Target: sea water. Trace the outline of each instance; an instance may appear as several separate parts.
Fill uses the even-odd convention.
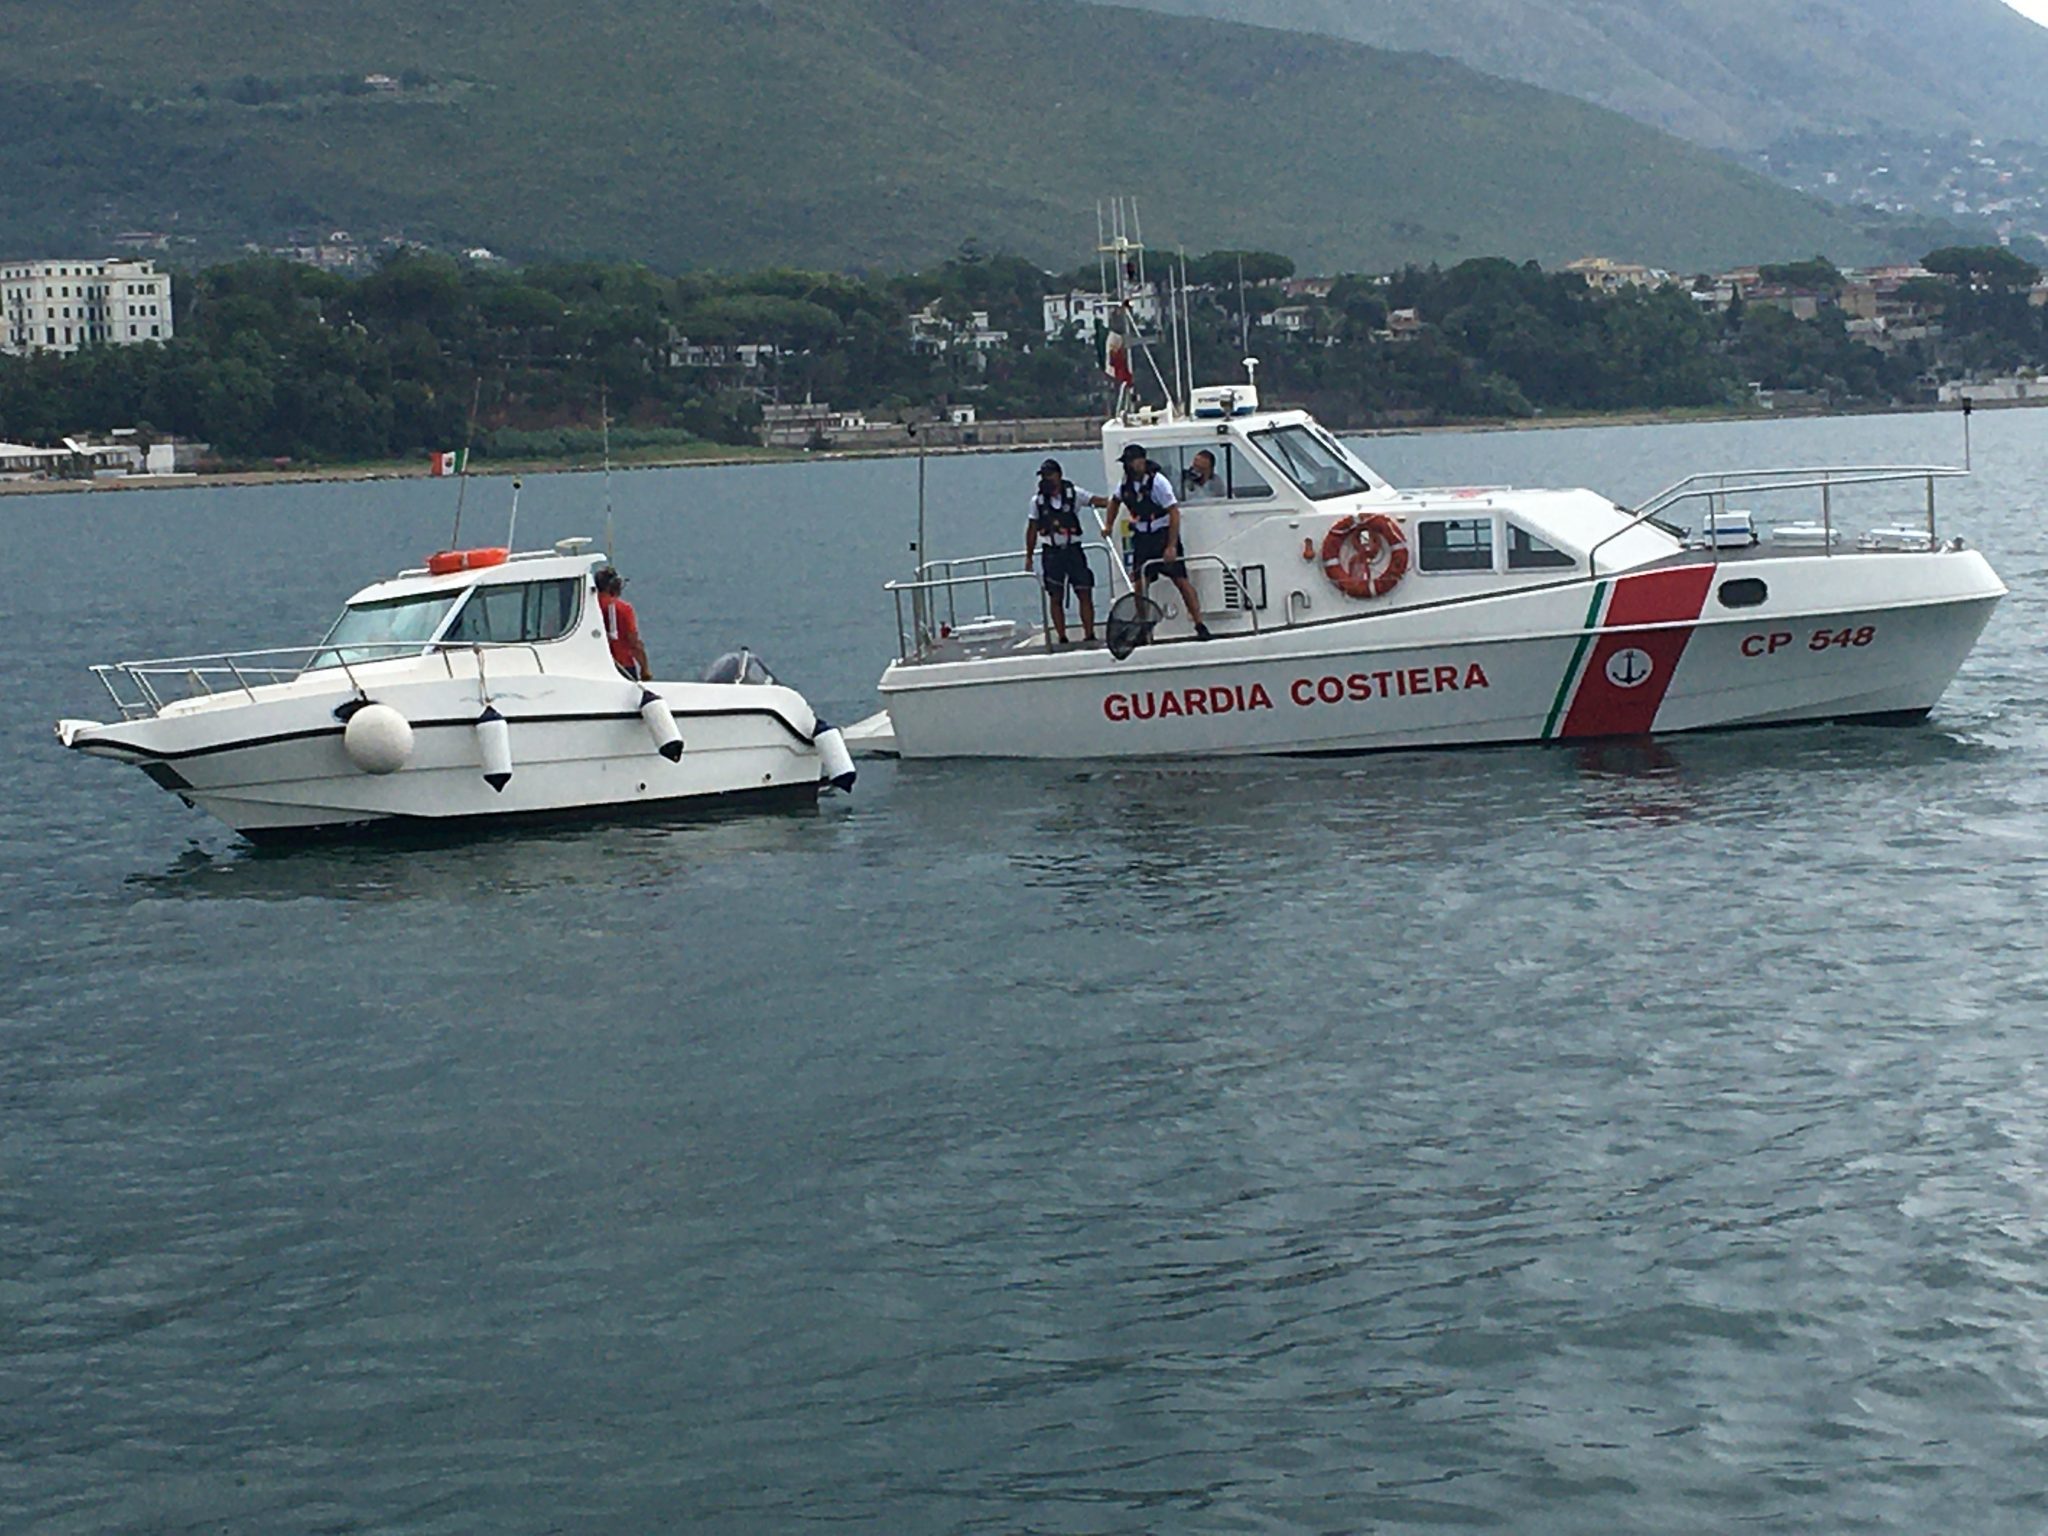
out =
[[[41,1532],[1236,1531],[2040,1531],[2048,1521],[2048,778],[2048,662],[2042,654],[2048,411],[1978,414],[1975,478],[1943,493],[1944,529],[1985,549],[2013,591],[1931,721],[1915,728],[1814,727],[1625,743],[1307,762],[866,764],[856,795],[805,814],[261,856],[130,769],[60,752],[50,722],[106,710],[88,662],[311,639],[353,588],[450,541],[455,487],[423,482],[9,498],[0,754],[0,1529]],[[886,461],[613,475],[617,552],[658,670],[674,676],[744,642],[837,721],[865,714],[897,631],[880,583],[912,562],[915,466]],[[1386,438],[1361,449],[1400,484],[1583,483],[1632,501],[1697,468],[1960,458],[1960,422],[1929,416]],[[928,470],[932,554],[1017,548],[1036,454],[933,461]],[[601,479],[529,477],[522,542],[603,531]],[[479,478],[465,496],[464,542],[497,542],[511,491]]]

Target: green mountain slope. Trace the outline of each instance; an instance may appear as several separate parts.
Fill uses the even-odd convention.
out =
[[[2048,142],[2048,31],[1996,0],[1486,0],[1129,0],[1156,9],[1318,33],[1380,46],[1424,50],[1603,105],[1697,142],[1728,148],[1761,148],[1790,132],[1970,131]]]
[[[595,0],[571,8],[525,0],[484,8],[440,0],[108,0],[87,9],[54,0],[0,0],[0,250],[97,249],[119,228],[167,228],[219,244],[331,227],[490,247],[504,254],[580,253],[637,258],[665,267],[788,263],[876,266],[928,260],[971,238],[1066,267],[1087,258],[1099,196],[1138,193],[1154,245],[1274,247],[1315,268],[1368,268],[1489,253],[1557,261],[1596,251],[1688,268],[1812,253],[1862,260],[1877,251],[1842,214],[1621,117],[1439,60],[1260,29],[1043,0]],[[373,73],[401,88],[366,90]]]

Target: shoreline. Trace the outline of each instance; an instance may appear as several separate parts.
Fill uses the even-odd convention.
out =
[[[1518,432],[1630,426],[1789,421],[1890,415],[1965,414],[1954,404],[1909,404],[1878,407],[1773,411],[1756,409],[1643,410],[1392,426],[1331,425],[1330,430],[1341,437],[1376,438],[1461,433]],[[432,475],[424,463],[334,465],[305,468],[120,476],[79,480],[0,480],[0,496],[61,494],[384,481],[460,477]],[[760,448],[680,457],[654,457],[609,465],[613,473],[671,469],[720,468],[913,458],[921,452],[916,446],[893,446],[813,450]],[[932,458],[1019,453],[1040,450],[1085,452],[1099,445],[1090,437],[1029,443],[945,444],[921,450]],[[605,465],[581,460],[492,461],[469,477],[502,479],[514,476],[601,473]],[[1973,402],[1975,411],[2022,410],[2048,406],[2047,399]]]

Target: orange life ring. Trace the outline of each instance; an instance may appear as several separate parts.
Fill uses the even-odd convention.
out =
[[[429,574],[438,576],[471,569],[476,569],[504,564],[509,559],[509,550],[502,547],[487,547],[461,550],[443,550],[428,556],[427,567]]]
[[[1320,550],[1326,576],[1339,590],[1352,597],[1364,599],[1380,597],[1393,589],[1407,572],[1409,558],[1407,542],[1398,522],[1384,514],[1347,515],[1335,521],[1325,537]]]

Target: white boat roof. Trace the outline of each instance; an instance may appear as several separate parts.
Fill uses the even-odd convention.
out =
[[[431,592],[457,592],[473,586],[568,578],[586,578],[594,568],[608,563],[608,557],[600,550],[581,549],[568,553],[554,550],[514,552],[504,562],[434,575],[425,566],[403,570],[395,576],[368,585],[348,598],[348,606],[397,599]]]
[[[1210,445],[1235,436],[1256,443],[1257,434],[1300,426],[1333,445],[1366,480],[1370,489],[1317,502],[1303,499],[1281,476],[1275,499],[1228,503],[1231,513],[1287,514],[1291,510],[1312,514],[1380,505],[1399,516],[1490,516],[1498,512],[1557,548],[1583,555],[1598,549],[1596,574],[1632,567],[1667,556],[1684,547],[1683,541],[1651,524],[1636,521],[1633,513],[1592,489],[1489,486],[1398,489],[1310,413],[1299,409],[1263,409],[1255,385],[1203,386],[1193,392],[1193,411],[1147,407],[1109,419],[1102,428],[1105,471],[1110,473],[1125,445],[1136,443],[1150,451]]]

